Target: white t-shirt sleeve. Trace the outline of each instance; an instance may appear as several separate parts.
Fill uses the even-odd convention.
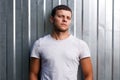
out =
[[[80,58],[81,59],[88,57],[90,57],[90,51],[88,46],[86,42],[85,44],[84,40],[81,45],[81,49]]]
[[[40,58],[40,54],[39,50],[40,44],[38,39],[36,42],[35,40],[35,42],[32,49],[31,54],[31,56],[29,57]]]

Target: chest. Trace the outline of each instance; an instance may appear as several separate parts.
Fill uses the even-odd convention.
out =
[[[62,60],[67,61],[65,60],[74,61],[78,61],[79,60],[79,56],[80,52],[77,46],[73,44],[48,44],[41,46],[41,51],[40,55],[41,53],[41,58],[47,61],[57,61],[55,60],[64,61]]]

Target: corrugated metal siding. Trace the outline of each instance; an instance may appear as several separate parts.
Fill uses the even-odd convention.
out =
[[[29,64],[29,53],[28,36],[28,1],[26,0],[0,0],[0,80],[28,80]]]
[[[71,27],[70,29],[71,33],[80,38],[86,41],[89,45],[91,52],[92,59],[94,72],[94,80],[120,80],[120,27],[120,4],[119,6],[120,0],[67,0],[0,0],[0,80],[28,80],[29,66],[29,56],[30,48],[36,39],[37,39],[42,36],[51,32],[51,25],[48,18],[49,18],[51,10],[53,7],[59,4],[65,4],[69,6],[73,11],[73,15]],[[78,80],[82,79],[83,80],[83,77],[78,74]],[[79,68],[79,73],[82,73],[81,72]]]

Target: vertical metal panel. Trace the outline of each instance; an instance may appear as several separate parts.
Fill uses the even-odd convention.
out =
[[[90,28],[89,32],[90,30],[89,36],[88,40],[89,38],[89,44],[91,52],[93,66],[94,78],[94,80],[98,80],[98,75],[99,77],[98,72],[98,48],[97,50],[98,46],[98,41],[97,43],[98,37],[98,4],[97,6],[98,1],[96,0],[89,0],[89,15],[88,13],[89,17],[89,30]]]
[[[98,75],[98,80],[104,80],[105,78],[105,21],[106,23],[105,17],[105,13],[106,15],[105,10],[105,0],[99,0],[98,5],[98,64],[97,62],[98,66],[98,73],[99,77]]]
[[[14,5],[15,9],[14,7],[13,23],[14,24],[13,27],[13,51],[14,49],[13,54],[13,80],[21,80],[28,79],[29,65],[29,55],[28,51],[29,53],[28,48],[29,48],[28,45],[28,15],[27,17],[28,13],[28,7],[27,3],[28,4],[27,0],[16,0],[15,2],[14,0]]]
[[[59,4],[61,4],[61,0],[52,0],[53,7],[54,7]]]
[[[61,4],[67,5],[68,1],[69,0],[61,0]]]
[[[83,20],[82,22],[82,15],[83,17],[82,13],[83,15],[82,10],[83,6],[82,8],[82,1],[84,0],[76,0],[76,24],[75,22],[76,26],[76,37],[83,39],[82,38],[82,24]],[[71,2],[71,4],[72,4],[72,3]]]
[[[120,76],[120,4],[119,6],[120,0],[114,0],[114,34],[113,39],[114,37],[114,42],[112,43],[114,43],[113,47],[114,45],[113,50],[114,50],[113,53],[114,53],[113,56],[113,65],[112,63],[113,67],[113,80],[119,80],[120,78],[119,74]]]
[[[7,73],[7,78],[6,76],[7,79],[5,80],[10,80],[8,79],[13,80],[14,80],[13,77],[13,67],[14,69],[13,64],[13,1],[7,0],[6,1],[6,8],[7,20],[7,24],[6,22],[7,28],[6,33],[7,35],[6,36],[7,42],[7,46],[6,44],[7,48],[7,52],[6,50],[7,58],[6,56],[7,60],[7,69],[6,67]]]
[[[33,44],[33,43],[37,38],[37,32],[38,34],[37,29],[37,23],[38,25],[37,16],[37,1],[39,0],[31,0],[31,12],[30,10],[31,14],[31,17],[30,15],[31,19],[31,25],[30,23],[31,31],[30,29],[31,34],[30,32],[31,38],[31,44]]]
[[[120,31],[115,31],[114,36],[114,50],[113,61],[112,66],[113,64],[113,74],[112,72],[113,76],[113,80],[119,80],[120,78],[119,74],[120,76]]]
[[[0,80],[5,80],[6,78],[6,65],[7,67],[6,62],[6,17],[7,19],[6,14],[6,1],[5,0],[1,0],[0,5]]]
[[[13,80],[16,80],[16,0],[13,0],[13,72],[12,70],[13,74]]]
[[[87,0],[83,0],[83,27],[82,25],[83,29],[82,33],[83,32],[82,34],[83,38],[87,43],[89,40],[89,14],[88,16],[89,12],[89,1]]]
[[[17,79],[20,80],[22,77],[22,66],[21,68],[22,64],[22,34],[23,36],[22,31],[22,17],[23,19],[22,15],[23,17],[22,12],[23,14],[22,9],[23,5],[22,4],[22,0],[16,0],[16,5],[15,12],[16,10],[15,16],[16,14],[15,19],[16,17],[16,21],[15,24],[16,22],[15,27],[15,34],[17,34],[13,37],[15,37],[15,45],[14,43],[15,47],[15,54],[14,52],[15,56],[15,63],[14,61],[15,67],[14,66],[15,69],[15,75],[13,75],[17,77],[15,79],[19,78]]]
[[[22,71],[21,76],[22,74],[21,80],[29,80],[29,73],[28,75],[29,71],[29,51],[30,53],[29,49],[28,38],[28,0],[22,0],[22,18],[23,16],[22,21],[22,47],[21,45],[22,49],[21,54],[22,56],[21,57],[22,69],[21,67]],[[18,67],[17,69],[19,69]]]
[[[113,35],[111,34],[113,34],[112,27],[114,27],[113,24],[113,2],[112,1],[114,0],[106,0],[106,33],[105,37],[106,35],[105,39],[106,37],[105,41],[106,39],[105,43],[106,41],[105,45],[106,49],[105,47],[105,56],[106,54],[105,59],[105,79],[108,80],[112,80],[113,79],[112,76],[113,78],[112,73],[113,69],[112,68],[112,63],[113,55],[112,57],[113,52],[112,54],[113,50],[112,47],[113,49],[113,38],[112,40]]]
[[[31,45],[31,0],[28,0],[28,43],[30,47]]]
[[[76,27],[74,27],[74,23],[77,23],[75,22],[76,14],[76,10],[74,6],[76,5],[75,0],[73,1],[68,0],[70,1],[67,2],[68,6],[72,9],[72,21],[70,26],[70,30],[71,34],[76,35],[76,30],[75,32],[76,28],[75,30]]]
[[[50,16],[50,15],[52,7],[52,0],[46,0],[45,7],[45,13],[46,11],[45,16],[46,16],[45,19],[45,27],[44,25],[45,29],[45,34],[47,34],[51,33],[52,29],[52,27],[50,23],[50,18],[49,20]]]
[[[38,37],[40,37],[44,35],[45,28],[44,27],[44,8],[43,10],[44,6],[43,1],[45,0],[38,0]]]

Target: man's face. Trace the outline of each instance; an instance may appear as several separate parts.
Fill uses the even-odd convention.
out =
[[[70,11],[64,10],[57,10],[55,15],[56,16],[52,17],[51,21],[52,19],[51,23],[52,22],[54,26],[54,29],[59,31],[62,32],[68,31],[71,21],[71,17],[72,15]]]

